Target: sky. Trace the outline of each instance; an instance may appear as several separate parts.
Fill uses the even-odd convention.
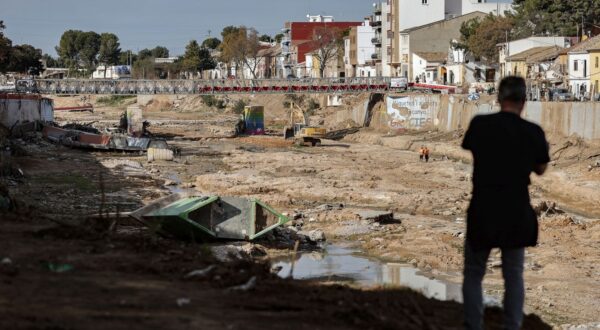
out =
[[[0,0],[0,18],[6,25],[5,35],[16,44],[28,43],[56,57],[55,47],[64,31],[70,29],[89,31],[114,33],[119,37],[122,50],[130,49],[135,51],[160,45],[168,48],[173,56],[183,54],[186,43],[193,39],[202,42],[208,35],[220,37],[222,27],[230,25],[243,25],[256,28],[261,33],[272,35],[279,33],[286,21],[306,21],[306,14],[317,15],[333,15],[337,21],[359,21],[372,13],[373,0]]]

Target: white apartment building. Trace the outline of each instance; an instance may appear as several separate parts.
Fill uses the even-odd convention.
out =
[[[498,0],[493,1],[487,0],[445,0],[445,12],[446,18],[456,17],[478,11],[503,16],[506,11],[512,11],[512,2],[501,2]]]

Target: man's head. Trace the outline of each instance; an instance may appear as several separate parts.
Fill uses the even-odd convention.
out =
[[[527,90],[525,81],[522,77],[510,76],[503,79],[500,83],[498,93],[498,100],[501,107],[501,111],[510,112],[520,114],[524,107],[526,100],[526,96]]]

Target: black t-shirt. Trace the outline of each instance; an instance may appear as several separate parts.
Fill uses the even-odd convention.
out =
[[[476,116],[472,121],[465,135],[462,147],[472,152],[474,159],[473,184],[473,197],[468,211],[467,228],[467,240],[473,248],[486,248],[501,247],[512,248],[536,245],[538,232],[537,218],[530,204],[528,188],[530,181],[530,175],[536,164],[545,164],[550,161],[548,147],[543,130],[537,125],[523,119],[518,115],[506,112],[501,112],[493,114]]]

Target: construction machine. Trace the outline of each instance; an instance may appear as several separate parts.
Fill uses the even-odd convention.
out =
[[[290,108],[291,108],[290,117],[290,126],[286,126],[284,129],[284,139],[294,139],[295,145],[321,146],[321,138],[325,138],[327,131],[324,127],[310,126],[309,119],[306,113],[298,106],[294,103],[291,103]]]

